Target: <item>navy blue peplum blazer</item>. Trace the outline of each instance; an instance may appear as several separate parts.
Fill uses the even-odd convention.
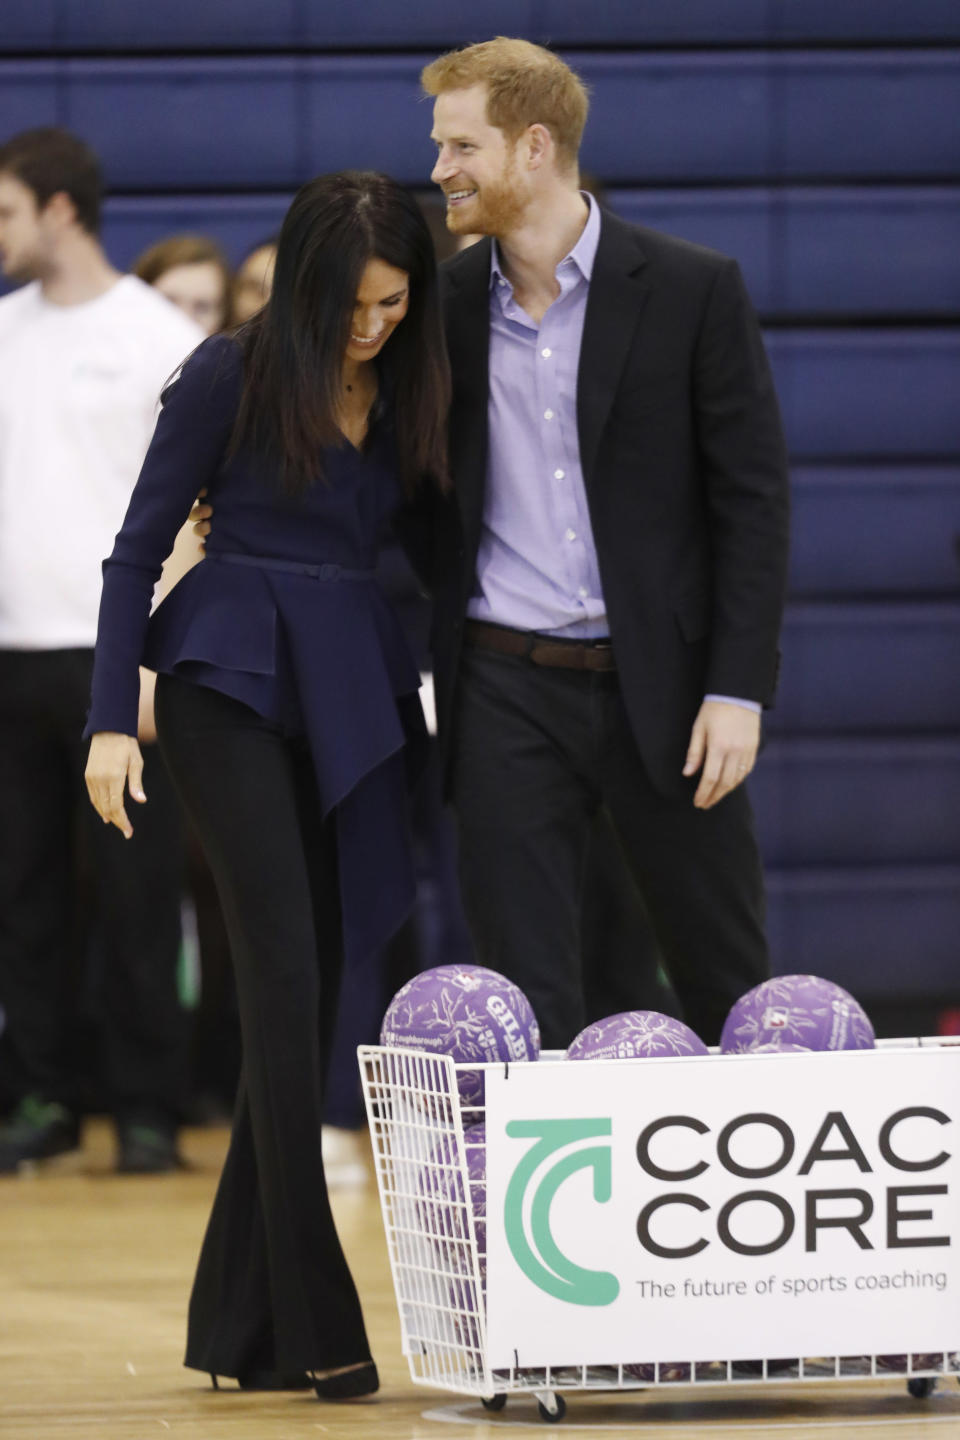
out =
[[[354,961],[386,941],[413,904],[414,882],[407,815],[405,747],[426,735],[418,696],[419,674],[396,616],[372,575],[379,538],[402,501],[389,416],[374,425],[363,453],[346,443],[323,454],[323,478],[296,499],[282,495],[264,460],[243,449],[227,455],[240,395],[243,357],[236,341],[217,335],[200,345],[165,392],[157,426],[112,553],[105,564],[87,735],[107,730],[136,736],[140,664],[218,690],[248,705],[289,735],[304,735],[309,743],[323,814],[336,816],[346,959]],[[173,540],[202,486],[216,509],[204,560],[192,569],[150,615],[154,587]]]

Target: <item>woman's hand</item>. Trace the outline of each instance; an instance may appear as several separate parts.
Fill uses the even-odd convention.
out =
[[[92,737],[85,774],[86,783],[91,802],[104,821],[116,825],[128,840],[133,836],[133,829],[123,805],[124,785],[128,784],[131,798],[142,804],[147,799],[142,786],[143,759],[137,740],[128,735],[111,732],[99,732]]]

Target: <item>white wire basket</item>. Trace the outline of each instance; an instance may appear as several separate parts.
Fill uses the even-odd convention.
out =
[[[458,1072],[504,1070],[502,1065],[458,1065],[445,1055],[376,1046],[360,1046],[358,1056],[371,1137],[376,1176],[405,1354],[413,1383],[480,1398],[487,1409],[499,1410],[511,1394],[534,1395],[544,1420],[559,1420],[566,1410],[561,1392],[666,1389],[697,1387],[903,1378],[915,1399],[931,1395],[940,1376],[960,1376],[960,1354],[808,1356],[665,1363],[492,1368],[488,1362],[486,1338],[485,1191],[471,1171],[474,1128],[484,1120],[484,1109],[464,1107],[458,1088]],[[878,1048],[933,1046],[952,1043],[935,1038],[878,1041]],[[543,1054],[540,1064],[561,1060],[561,1055]]]

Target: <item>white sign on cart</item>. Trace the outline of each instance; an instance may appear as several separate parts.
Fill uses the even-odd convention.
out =
[[[491,1367],[700,1361],[953,1351],[960,1348],[960,1135],[960,1048],[519,1064],[486,1074],[487,1249],[487,1355]]]

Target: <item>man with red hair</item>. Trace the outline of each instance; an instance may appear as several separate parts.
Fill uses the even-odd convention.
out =
[[[434,99],[435,181],[445,194],[449,229],[488,236],[445,266],[447,333],[455,384],[450,457],[458,504],[443,511],[436,536],[435,683],[450,793],[459,821],[462,890],[480,958],[525,988],[550,1048],[568,1044],[585,1019],[578,933],[583,859],[592,816],[605,806],[646,902],[686,1019],[708,1042],[715,1042],[731,1002],[768,974],[761,872],[744,781],[758,753],[761,709],[774,695],[787,560],[787,474],[778,408],[759,330],[735,262],[713,252],[620,220],[579,190],[577,154],[588,107],[586,88],[559,56],[525,41],[501,38],[440,57],[423,71],[423,87]]]

